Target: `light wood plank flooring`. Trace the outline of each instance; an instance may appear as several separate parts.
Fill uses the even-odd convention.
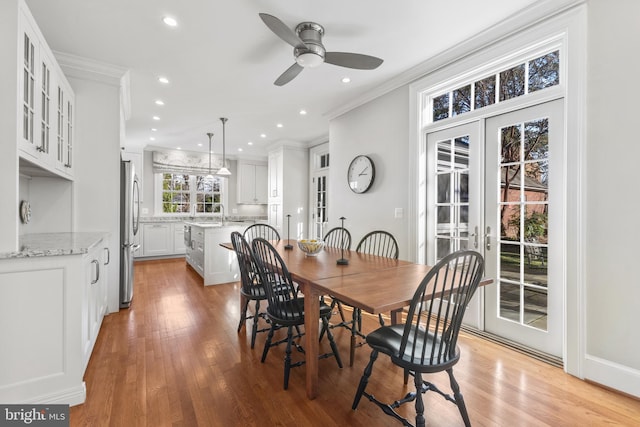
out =
[[[370,353],[366,346],[357,349],[354,367],[348,367],[349,334],[342,327],[334,330],[346,366],[340,370],[333,358],[321,360],[319,398],[307,401],[304,384],[304,367],[293,368],[288,391],[282,388],[284,346],[272,348],[264,364],[259,362],[266,333],[259,334],[253,351],[246,329],[236,333],[239,316],[239,283],[203,287],[201,279],[181,259],[139,262],[135,264],[135,294],[132,307],[106,317],[86,373],[87,402],[70,409],[72,426],[342,426],[389,426],[400,425],[364,398],[357,411],[351,410],[353,395]],[[461,386],[473,426],[640,426],[640,401],[577,379],[554,367],[493,343],[462,333],[460,340],[462,359],[454,370]],[[367,390],[387,401],[399,400],[408,390],[402,379],[402,372],[380,355]],[[448,427],[464,425],[455,406],[432,392],[425,397],[427,425]],[[365,315],[363,329],[370,332],[378,325],[375,317]],[[446,376],[436,376],[433,382],[448,390]],[[411,419],[415,415],[412,403],[400,411]],[[304,355],[294,352],[298,361]],[[328,349],[324,339],[321,348]]]

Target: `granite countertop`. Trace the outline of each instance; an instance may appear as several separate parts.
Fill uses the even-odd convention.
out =
[[[152,223],[175,222],[202,223],[220,223],[220,216],[206,216],[202,215],[194,217],[186,216],[160,216],[140,217],[140,223]],[[267,217],[229,216],[225,216],[225,223],[253,223],[267,220]]]
[[[25,234],[19,237],[19,251],[0,253],[0,259],[5,259],[37,257],[86,254],[91,249],[102,241],[109,234],[102,232],[63,232],[59,233],[45,233]]]

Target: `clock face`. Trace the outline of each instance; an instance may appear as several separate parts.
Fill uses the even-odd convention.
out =
[[[348,178],[349,188],[356,193],[363,193],[370,189],[375,177],[375,169],[373,161],[368,157],[363,155],[359,155],[352,160],[348,170]]]

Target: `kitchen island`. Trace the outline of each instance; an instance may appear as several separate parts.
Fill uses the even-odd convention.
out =
[[[204,285],[216,285],[240,280],[239,271],[235,253],[220,246],[220,243],[229,242],[233,231],[243,232],[250,223],[234,222],[227,223],[205,222],[185,222],[185,226],[189,228],[184,231],[191,234],[185,238],[186,250],[186,261],[203,279]]]
[[[108,233],[76,233],[75,232],[27,234],[20,237],[18,251],[0,253],[0,341],[3,349],[0,355],[0,403],[54,403],[74,405],[85,402],[86,392],[83,376],[107,308],[107,292],[106,267],[109,263]]]

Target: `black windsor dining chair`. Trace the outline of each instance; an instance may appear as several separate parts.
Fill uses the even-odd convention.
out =
[[[384,413],[402,422],[405,427],[413,425],[394,410],[406,403],[415,401],[416,419],[416,426],[425,427],[423,394],[429,391],[434,391],[456,405],[463,419],[465,426],[470,427],[470,422],[465,403],[458,384],[453,373],[453,367],[460,360],[460,350],[457,341],[464,313],[481,280],[484,270],[484,260],[479,253],[472,251],[460,251],[446,256],[428,272],[417,288],[411,302],[405,323],[389,326],[382,326],[367,335],[366,341],[372,350],[369,361],[360,380],[351,409],[356,410],[363,395],[382,409]],[[383,403],[365,391],[379,352],[389,356],[392,363],[404,369],[404,384],[407,384],[409,375],[414,377],[415,392],[408,393],[405,397],[390,404]],[[437,373],[447,371],[453,395],[447,394],[438,389],[434,384],[424,380],[422,375]]]
[[[231,235],[232,244],[237,257],[241,278],[241,294],[244,298],[244,303],[241,308],[240,321],[238,327],[238,334],[248,319],[252,319],[251,340],[251,348],[254,348],[256,336],[258,332],[264,332],[270,330],[269,327],[258,329],[259,318],[263,318],[268,323],[270,323],[265,311],[260,312],[260,303],[267,300],[265,288],[260,279],[259,273],[251,247],[239,232],[233,231]],[[247,309],[251,301],[255,301],[254,315],[247,316]]]
[[[292,346],[304,354],[304,351],[300,345],[294,342],[294,338],[301,337],[300,332],[294,336],[292,329],[304,324],[304,297],[299,295],[298,291],[284,262],[274,247],[267,240],[258,237],[253,240],[252,247],[257,263],[261,281],[265,286],[268,301],[267,314],[271,322],[271,327],[264,348],[261,361],[265,361],[270,348],[283,341],[272,343],[274,332],[278,327],[287,327],[286,348],[284,363],[284,390],[288,388],[290,369],[305,364],[304,360],[293,363],[291,358]],[[331,308],[321,301],[319,314],[322,324],[322,332],[327,334],[332,352],[320,355],[319,358],[325,358],[335,356],[338,366],[342,369],[342,362],[333,336],[329,328],[329,319],[331,315]]]
[[[263,238],[267,240],[274,241],[279,241],[281,238],[279,232],[275,228],[268,224],[256,223],[246,228],[243,234],[243,236],[250,245],[253,240],[258,237]]]

